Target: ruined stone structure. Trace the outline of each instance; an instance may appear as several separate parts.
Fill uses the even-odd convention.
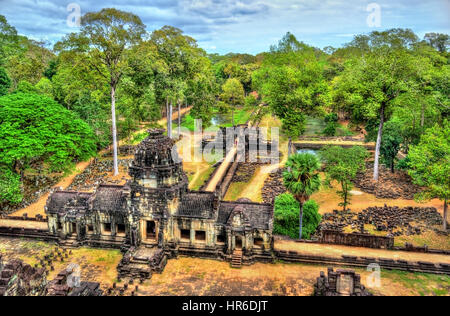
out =
[[[3,262],[1,254],[0,255],[0,296],[41,296],[45,294],[47,282],[46,277],[45,268],[38,269],[34,268],[29,265],[24,263],[20,260],[12,260],[8,262]]]
[[[329,244],[335,244],[351,246],[360,247],[372,248],[377,249],[392,249],[394,246],[394,238],[392,237],[379,236],[367,234],[357,233],[346,234],[339,231],[331,230],[322,230],[319,240],[320,243]]]
[[[317,280],[317,282],[314,286],[314,295],[317,296],[373,296],[365,288],[361,283],[361,277],[352,270],[337,270],[335,273],[332,268],[328,268],[328,274],[326,277],[324,272],[321,272],[320,276]]]
[[[163,135],[163,130],[151,129],[148,137],[137,148],[134,159],[129,169],[129,173],[132,178],[125,186],[100,185],[93,193],[66,191],[56,191],[51,194],[46,205],[48,220],[49,232],[59,239],[60,244],[67,246],[89,245],[95,247],[108,247],[137,250],[142,248],[151,249],[162,249],[165,255],[170,257],[182,254],[220,258],[231,261],[234,251],[242,249],[242,259],[244,263],[260,258],[272,259],[273,249],[272,233],[273,223],[273,209],[271,205],[252,203],[251,201],[227,202],[221,201],[217,193],[188,191],[188,180],[174,146],[174,141]],[[153,255],[151,253],[147,257],[150,262]]]
[[[72,280],[70,280],[73,272],[67,269],[62,271],[57,275],[55,279],[49,282],[47,286],[47,296],[90,296],[102,296],[103,292],[100,288],[100,284],[96,282],[88,282],[82,281],[78,284]]]

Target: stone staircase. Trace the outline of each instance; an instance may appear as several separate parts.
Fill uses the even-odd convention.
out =
[[[167,262],[167,256],[162,249],[155,247],[149,248],[142,246],[137,249],[130,249],[125,255],[119,264],[118,268],[119,276],[123,278],[127,277],[135,279],[150,279],[153,273],[161,273],[164,269]]]
[[[79,244],[75,235],[73,235],[64,240],[60,241],[59,244],[62,248],[76,248],[80,245]]]
[[[231,264],[232,268],[240,269],[242,266],[242,262],[243,254],[242,250],[238,249],[237,249],[233,252]]]

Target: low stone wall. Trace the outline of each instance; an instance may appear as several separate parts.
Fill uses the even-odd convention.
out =
[[[56,242],[57,238],[56,237],[49,234],[47,230],[33,229],[20,228],[10,227],[0,227],[0,236],[4,237],[23,238],[37,239],[39,240]]]
[[[234,176],[239,165],[238,159],[236,157],[238,156],[235,156],[235,160],[231,165],[221,183],[217,190],[219,192],[219,196],[223,198],[226,194],[232,182],[232,180]]]
[[[430,262],[414,262],[402,260],[397,260],[382,258],[361,257],[353,256],[342,256],[339,258],[311,255],[306,255],[293,251],[280,251],[282,250],[274,252],[278,259],[287,262],[320,265],[328,265],[361,268],[366,268],[370,265],[376,265],[383,269],[392,270],[396,270],[412,272],[427,273],[443,275],[443,274],[450,275],[450,264],[446,263],[439,263],[435,264]]]
[[[359,142],[364,141],[364,139],[360,137],[352,136],[345,136],[339,137],[341,136],[335,136],[333,137],[316,135],[312,136],[306,136],[308,135],[304,136],[300,136],[298,140],[307,141],[314,141],[312,140],[321,141],[350,141]]]
[[[311,141],[312,142],[301,142],[303,143],[294,142],[293,145],[296,149],[306,149],[319,150],[326,146],[337,146],[345,148],[351,148],[355,146],[360,146],[365,148],[370,151],[376,150],[375,149],[375,145],[368,143],[357,143],[353,144],[345,143],[341,144],[338,142],[331,140],[330,143],[319,143]]]
[[[359,247],[373,248],[378,249],[392,249],[394,246],[394,238],[390,237],[378,236],[367,234],[361,234],[357,233],[347,234],[336,231],[329,230],[325,230],[321,232],[320,240],[319,238],[320,243],[329,244],[334,244],[350,246]]]
[[[27,216],[27,214],[22,215],[24,216],[0,216],[0,220],[2,218],[10,220],[21,221],[40,222],[47,222],[48,220],[47,218],[41,215],[36,215],[36,217],[32,218]]]

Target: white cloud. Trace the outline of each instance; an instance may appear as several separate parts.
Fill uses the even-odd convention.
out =
[[[165,25],[172,25],[180,28],[197,39],[202,47],[223,53],[234,51],[255,53],[266,50],[288,31],[292,32],[301,40],[319,47],[330,45],[337,46],[350,40],[353,34],[367,33],[373,30],[366,25],[367,15],[366,8],[369,3],[376,2],[380,4],[382,9],[382,29],[397,27],[408,27],[421,34],[429,30],[450,33],[448,0],[401,0],[397,1],[383,0],[228,0],[115,0],[104,1],[72,0],[0,0],[0,14],[5,15],[10,23],[16,27],[20,33],[38,39],[46,39],[52,42],[59,40],[63,35],[74,30],[67,27],[66,20],[67,16],[66,5],[72,2],[80,4],[82,13],[99,10],[103,7],[111,7],[132,12],[139,15],[150,31]]]

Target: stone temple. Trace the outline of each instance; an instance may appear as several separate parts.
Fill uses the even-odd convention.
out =
[[[183,170],[182,163],[174,149],[175,141],[165,136],[164,130],[151,129],[148,137],[137,148],[134,159],[129,168],[129,174],[133,179],[123,186],[101,185],[92,193],[68,191],[53,191],[47,202],[46,209],[50,233],[58,237],[60,244],[68,246],[86,246],[108,248],[119,248],[124,251],[148,249],[149,256],[156,251],[168,258],[184,255],[213,258],[230,261],[236,260],[236,252],[242,264],[261,260],[270,262],[273,258],[273,206],[244,200],[233,202],[222,201],[219,195],[213,192],[196,192],[188,190],[188,179]]]

